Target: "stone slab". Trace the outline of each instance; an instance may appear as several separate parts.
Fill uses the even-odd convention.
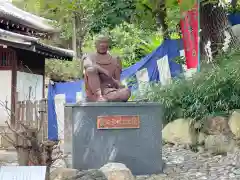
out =
[[[92,169],[97,169],[110,162],[116,162],[125,164],[130,169],[134,175],[155,174],[161,173],[163,165],[161,147],[162,149],[162,137],[161,133],[163,113],[161,105],[154,103],[86,103],[66,105],[65,110],[65,121],[67,126],[64,141],[65,144],[64,151],[72,154],[72,168],[81,170]],[[97,129],[97,116],[109,116],[111,115],[123,115],[134,116],[136,115],[140,117],[140,128],[136,129],[113,129],[101,130]]]

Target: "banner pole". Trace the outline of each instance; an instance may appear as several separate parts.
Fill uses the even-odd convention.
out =
[[[198,14],[198,66],[197,69],[199,73],[200,71],[200,57],[201,59],[200,51],[201,53],[200,48],[200,0],[197,0],[198,10],[197,8]]]

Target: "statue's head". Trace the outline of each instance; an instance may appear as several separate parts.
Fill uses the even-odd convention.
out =
[[[109,41],[110,41],[108,37],[106,36],[100,36],[96,39],[95,46],[96,44],[96,49],[99,54],[106,54],[108,51],[109,45]]]

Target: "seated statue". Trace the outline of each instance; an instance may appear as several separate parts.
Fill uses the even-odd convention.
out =
[[[122,67],[120,59],[116,57],[114,57],[108,53],[109,41],[108,37],[99,37],[95,43],[97,52],[91,54],[85,55],[83,59],[84,71],[85,71],[84,75],[85,85],[86,91],[87,101],[100,102],[127,102],[131,95],[130,89],[126,88],[120,84],[120,78]]]

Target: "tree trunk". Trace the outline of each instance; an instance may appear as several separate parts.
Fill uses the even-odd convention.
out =
[[[236,12],[237,2],[237,0],[232,0],[231,3],[232,9],[233,7],[233,12]]]
[[[76,54],[77,58],[81,58],[83,54],[83,47],[84,39],[86,35],[87,31],[87,24],[88,22],[83,20],[84,16],[81,14],[77,14],[75,21],[76,25],[76,49],[77,47],[76,52]]]
[[[83,47],[83,39],[85,38],[81,37],[78,37],[77,46],[77,57],[81,58],[83,54],[83,49],[82,51]]]
[[[166,21],[167,15],[165,4],[159,4],[157,7],[156,12],[155,10],[157,24],[159,28],[160,27],[162,30],[164,40],[165,39],[169,39],[170,37],[168,29],[168,25]]]
[[[72,36],[72,46],[74,53],[74,57],[76,61],[77,58],[77,44],[76,29],[76,16],[74,13],[72,20],[73,33]]]
[[[223,51],[226,51],[227,49],[236,47],[238,41],[236,37],[234,35],[228,20],[226,12],[225,12],[223,7],[219,6],[217,5],[219,4],[206,3],[206,0],[205,2],[201,2],[200,7],[200,20],[201,34],[200,32],[201,39],[200,43],[201,51],[201,55],[207,55],[209,58],[209,55],[204,48],[206,47],[206,44],[210,44],[209,48],[213,57]]]

